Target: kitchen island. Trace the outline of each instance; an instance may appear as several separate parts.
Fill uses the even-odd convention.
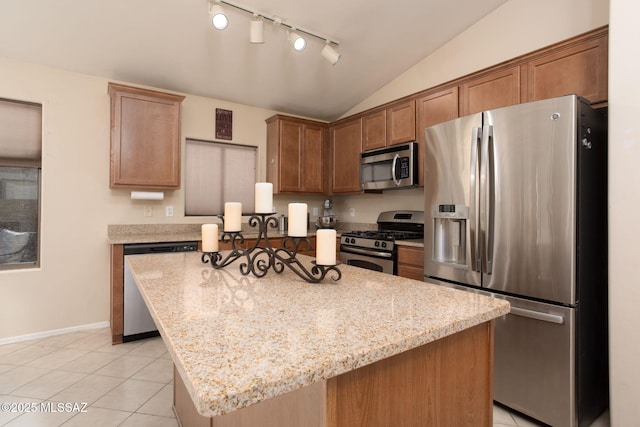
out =
[[[510,306],[504,301],[341,264],[342,279],[334,283],[329,277],[321,284],[308,284],[287,269],[281,275],[271,271],[263,278],[240,275],[237,262],[219,271],[202,262],[198,253],[181,253],[132,256],[126,259],[174,363],[174,408],[182,425],[244,426],[257,425],[351,426],[358,425],[459,425],[492,426],[493,319],[507,313]],[[311,258],[299,255],[299,259],[310,263]]]

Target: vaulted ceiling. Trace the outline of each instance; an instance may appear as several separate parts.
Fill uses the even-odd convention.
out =
[[[341,42],[335,49],[343,55],[337,65],[332,65],[320,55],[324,42],[307,36],[307,48],[301,52],[293,51],[287,41],[286,27],[278,27],[265,20],[264,44],[250,44],[249,25],[251,14],[223,5],[231,22],[225,31],[216,30],[210,23],[208,0],[1,0],[0,5],[0,57],[7,57],[131,83],[224,100],[329,121],[337,118],[503,3],[508,0],[327,0],[321,1],[299,0],[229,0],[235,4],[271,16],[280,16],[285,24],[309,30]]]

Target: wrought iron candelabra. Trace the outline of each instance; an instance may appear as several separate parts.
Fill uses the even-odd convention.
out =
[[[258,236],[254,245],[248,249],[240,248],[245,239],[240,232],[223,232],[220,238],[221,243],[231,243],[231,250],[224,258],[220,251],[214,252],[202,252],[202,263],[211,263],[212,267],[218,269],[223,268],[241,258],[246,260],[240,264],[240,273],[246,276],[250,273],[259,278],[265,276],[270,268],[277,273],[283,273],[285,266],[307,282],[316,283],[322,282],[329,272],[334,272],[330,277],[334,282],[340,280],[341,272],[336,265],[321,265],[312,260],[313,267],[309,270],[295,257],[300,252],[309,251],[312,246],[310,240],[305,237],[285,237],[281,248],[273,248],[268,238],[267,233],[269,227],[277,230],[279,223],[279,219],[271,214],[258,213],[251,216],[249,220],[249,226],[258,228]],[[224,223],[224,218],[220,215],[221,219]]]

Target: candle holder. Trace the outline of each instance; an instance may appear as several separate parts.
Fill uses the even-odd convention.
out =
[[[310,271],[295,257],[299,249],[306,246],[306,250],[311,250],[311,243],[308,238],[292,237],[287,237],[283,239],[283,247],[276,250],[274,255],[277,261],[276,262],[286,266],[300,277],[309,282],[314,283],[318,283],[324,280],[325,276],[331,271],[335,273],[331,278],[334,282],[340,280],[341,276],[341,272],[337,267],[339,264],[327,266],[318,264],[314,261],[312,261],[313,266]],[[292,245],[292,250],[287,249],[288,244]]]
[[[240,232],[224,232],[220,238],[223,243],[231,243],[232,251],[223,259],[221,252],[202,252],[202,263],[210,263],[213,268],[220,269],[232,263],[241,257],[245,257],[247,261],[240,264],[240,273],[246,276],[250,273],[259,278],[264,277],[271,268],[277,273],[283,273],[285,266],[307,282],[314,283],[320,283],[331,272],[336,273],[331,276],[332,281],[340,280],[341,272],[336,265],[320,265],[313,261],[313,267],[309,270],[295,257],[300,252],[309,251],[312,246],[310,240],[305,237],[284,237],[282,248],[274,249],[269,241],[267,233],[269,227],[277,229],[279,224],[279,219],[272,214],[257,213],[251,216],[249,220],[249,226],[258,228],[258,236],[255,243],[251,248],[245,249],[238,247],[245,241]]]
[[[214,252],[202,252],[202,263],[206,263],[210,262],[214,268],[222,268],[232,263],[239,258],[243,256],[247,256],[245,249],[238,246],[244,242],[244,238],[240,232],[223,232],[220,238],[221,243],[231,243],[232,250],[224,259],[220,253],[220,251]]]

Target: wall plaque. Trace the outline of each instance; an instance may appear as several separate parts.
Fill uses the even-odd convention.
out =
[[[215,138],[225,140],[232,140],[232,110],[228,110],[224,109],[216,108],[215,133]]]

